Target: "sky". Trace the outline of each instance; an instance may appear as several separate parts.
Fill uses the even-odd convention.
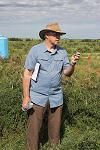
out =
[[[0,35],[3,35],[7,37],[29,38],[39,38],[38,34],[40,30],[42,30],[47,24],[57,22],[59,23],[60,27],[67,34],[62,38],[75,39],[100,39],[100,0],[0,0]]]

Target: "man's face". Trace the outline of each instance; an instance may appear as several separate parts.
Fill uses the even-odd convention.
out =
[[[47,32],[46,35],[46,39],[52,44],[57,45],[59,42],[61,34],[59,33],[54,32],[50,31],[51,32]]]

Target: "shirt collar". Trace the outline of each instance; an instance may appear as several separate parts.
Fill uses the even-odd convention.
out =
[[[44,42],[42,43],[43,45],[43,52],[47,52],[48,51]],[[55,51],[51,53],[54,54],[56,53],[58,49],[57,50],[57,45],[54,50]]]
[[[50,54],[55,54],[57,52],[57,48],[55,48],[53,52]]]

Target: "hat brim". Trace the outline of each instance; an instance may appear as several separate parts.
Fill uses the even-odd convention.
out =
[[[44,40],[45,38],[45,33],[50,31],[55,32],[61,34],[61,36],[67,33],[61,31],[57,31],[46,29],[44,29],[40,31],[39,34],[40,38]]]

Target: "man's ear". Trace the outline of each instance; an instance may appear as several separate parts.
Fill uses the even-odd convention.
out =
[[[49,33],[47,32],[45,32],[45,40],[47,38],[48,40]]]

